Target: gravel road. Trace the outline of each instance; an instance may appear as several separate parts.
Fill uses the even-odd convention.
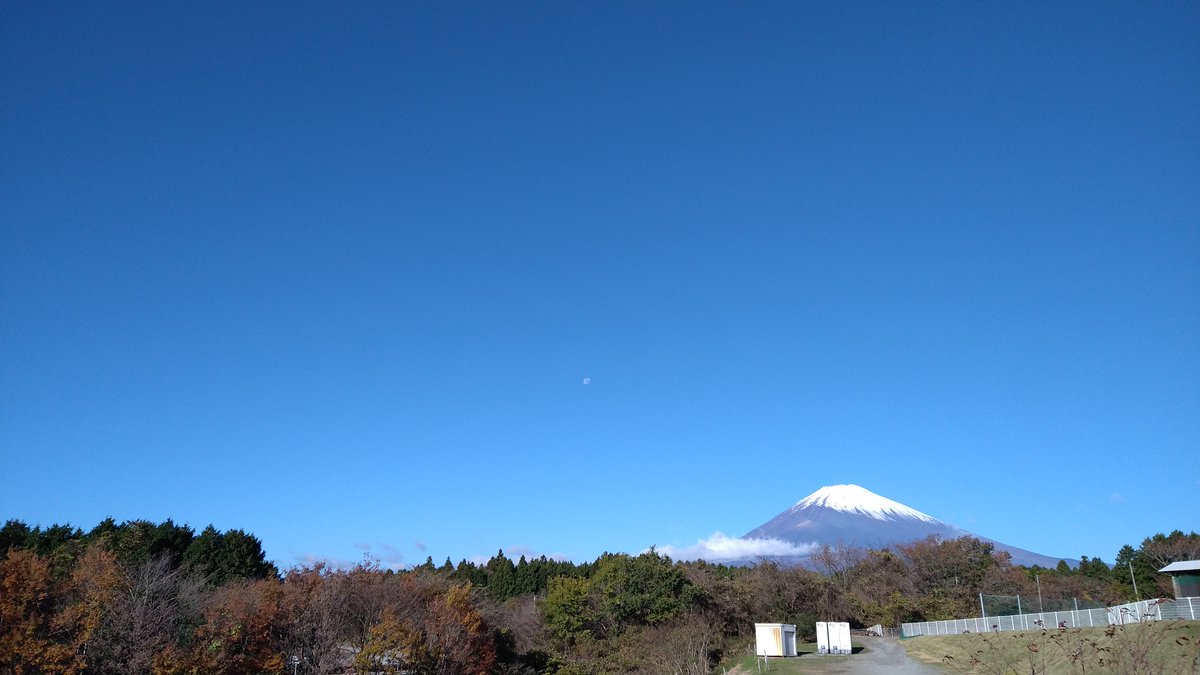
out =
[[[846,675],[945,675],[948,671],[913,660],[909,657],[897,638],[855,636],[855,642],[863,647],[856,653],[844,656],[832,656],[803,652],[796,658],[774,660],[769,675],[789,673],[834,673]],[[753,668],[741,667],[728,671],[728,675],[759,675]]]
[[[835,673],[847,675],[944,675],[945,671],[933,666],[924,664],[911,659],[896,638],[872,637],[856,637],[855,641],[864,647],[855,654],[844,656],[830,656],[804,652],[796,659],[784,659],[770,670],[781,673]],[[758,675],[755,671],[738,668],[727,675]]]
[[[898,675],[943,675],[943,670],[916,661],[910,658],[896,638],[870,637],[860,639],[864,647],[863,651],[848,657],[845,664],[837,670],[826,670],[822,672],[843,673],[851,675],[875,675],[879,674]]]

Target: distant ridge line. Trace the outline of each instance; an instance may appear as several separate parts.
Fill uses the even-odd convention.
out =
[[[823,486],[772,519],[740,537],[745,540],[778,540],[809,551],[828,545],[844,544],[858,548],[887,548],[933,537],[944,541],[969,536],[992,545],[995,551],[1008,553],[1014,565],[1054,568],[1062,561],[1074,566],[1079,561],[1045,555],[983,537],[944,522],[928,514],[854,484]],[[803,564],[812,554],[788,558]]]

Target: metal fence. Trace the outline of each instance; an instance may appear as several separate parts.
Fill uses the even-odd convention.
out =
[[[1076,628],[1115,625],[1145,621],[1177,619],[1190,620],[1200,620],[1200,596],[1173,600],[1160,599],[1143,601],[1105,608],[1019,614],[939,621],[904,623],[901,628],[901,637],[912,637],[920,635],[951,635],[992,631],[1028,630],[1042,628]]]
[[[1200,620],[1200,597],[1189,597],[1172,600],[1161,600],[1158,609],[1158,618],[1164,620]]]

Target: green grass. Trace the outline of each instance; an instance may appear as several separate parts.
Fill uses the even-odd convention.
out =
[[[1200,672],[1200,622],[1162,621],[1106,628],[1053,629],[944,636],[924,636],[903,641],[904,647],[915,660],[942,665],[952,672],[973,673],[1051,675],[1086,673],[1152,673],[1156,675],[1189,675]]]

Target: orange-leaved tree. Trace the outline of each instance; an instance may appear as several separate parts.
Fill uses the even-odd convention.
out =
[[[50,674],[73,675],[82,671],[85,665],[66,635],[55,623],[56,604],[62,599],[51,573],[50,560],[29,550],[13,550],[0,564],[0,671],[17,675]]]
[[[256,675],[262,673],[283,673],[286,661],[277,648],[275,637],[282,619],[280,612],[280,584],[275,578],[255,581],[231,582],[215,589],[205,603],[203,610],[204,623],[196,629],[190,650],[175,648],[167,649],[155,659],[153,671],[155,675]]]
[[[428,615],[426,633],[430,651],[437,655],[437,673],[458,673],[464,675],[484,675],[490,671],[496,660],[496,646],[484,617],[472,601],[472,586],[469,582],[464,585],[453,585],[446,592],[444,596],[432,603]]]

